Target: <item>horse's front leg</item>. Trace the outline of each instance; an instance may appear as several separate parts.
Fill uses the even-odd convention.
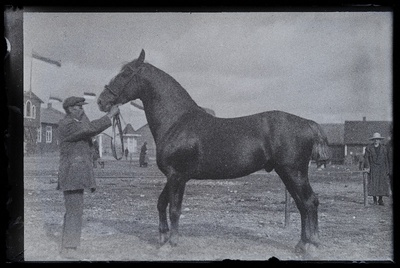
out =
[[[171,229],[169,243],[170,241],[171,246],[175,246],[178,244],[179,236],[178,227],[179,229],[179,220],[181,213],[181,208],[185,187],[187,180],[174,176],[170,178],[168,183],[169,187],[169,214],[171,225]]]
[[[167,183],[164,187],[158,199],[157,207],[159,214],[159,237],[160,245],[161,245],[165,244],[168,240],[169,239],[168,235],[169,229],[167,220],[166,209],[168,205],[168,199],[169,201],[168,194],[168,181]]]

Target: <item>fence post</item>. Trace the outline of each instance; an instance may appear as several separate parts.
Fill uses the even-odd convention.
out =
[[[363,172],[363,186],[364,202],[364,206],[368,206],[368,174],[367,172]]]
[[[291,201],[291,197],[286,187],[285,188],[285,224],[285,228],[290,226],[290,213]]]

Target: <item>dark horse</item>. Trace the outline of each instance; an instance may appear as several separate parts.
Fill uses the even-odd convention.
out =
[[[156,159],[159,168],[167,178],[167,182],[158,199],[160,243],[164,244],[168,239],[171,245],[176,245],[178,241],[178,225],[181,212],[181,206],[186,183],[191,179],[229,179],[241,177],[263,169],[270,173],[274,169],[282,180],[293,198],[301,215],[301,239],[295,249],[305,252],[309,245],[318,245],[318,200],[308,181],[308,166],[310,159],[323,160],[328,158],[327,138],[317,123],[291,114],[279,111],[272,111],[236,118],[216,118],[197,105],[182,86],[171,76],[148,63],[144,63],[145,54],[143,49],[139,58],[123,66],[119,74],[112,79],[98,98],[98,106],[101,111],[108,111],[112,105],[123,104],[135,99],[140,99],[143,103],[145,114],[156,145]],[[166,210],[169,203],[170,233]]]

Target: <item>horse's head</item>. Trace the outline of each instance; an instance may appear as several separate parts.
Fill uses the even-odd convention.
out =
[[[142,50],[139,58],[123,66],[119,74],[114,77],[105,88],[99,97],[97,102],[100,110],[106,112],[110,110],[111,106],[118,104],[123,104],[135,99],[139,98],[141,88],[143,87],[143,83],[139,77],[138,78],[138,73],[141,69],[145,56],[144,50]]]

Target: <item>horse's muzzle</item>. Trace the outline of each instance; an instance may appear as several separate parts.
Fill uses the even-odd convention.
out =
[[[99,98],[97,101],[98,106],[100,111],[104,112],[108,112],[111,108],[112,107],[111,103],[106,104]]]

